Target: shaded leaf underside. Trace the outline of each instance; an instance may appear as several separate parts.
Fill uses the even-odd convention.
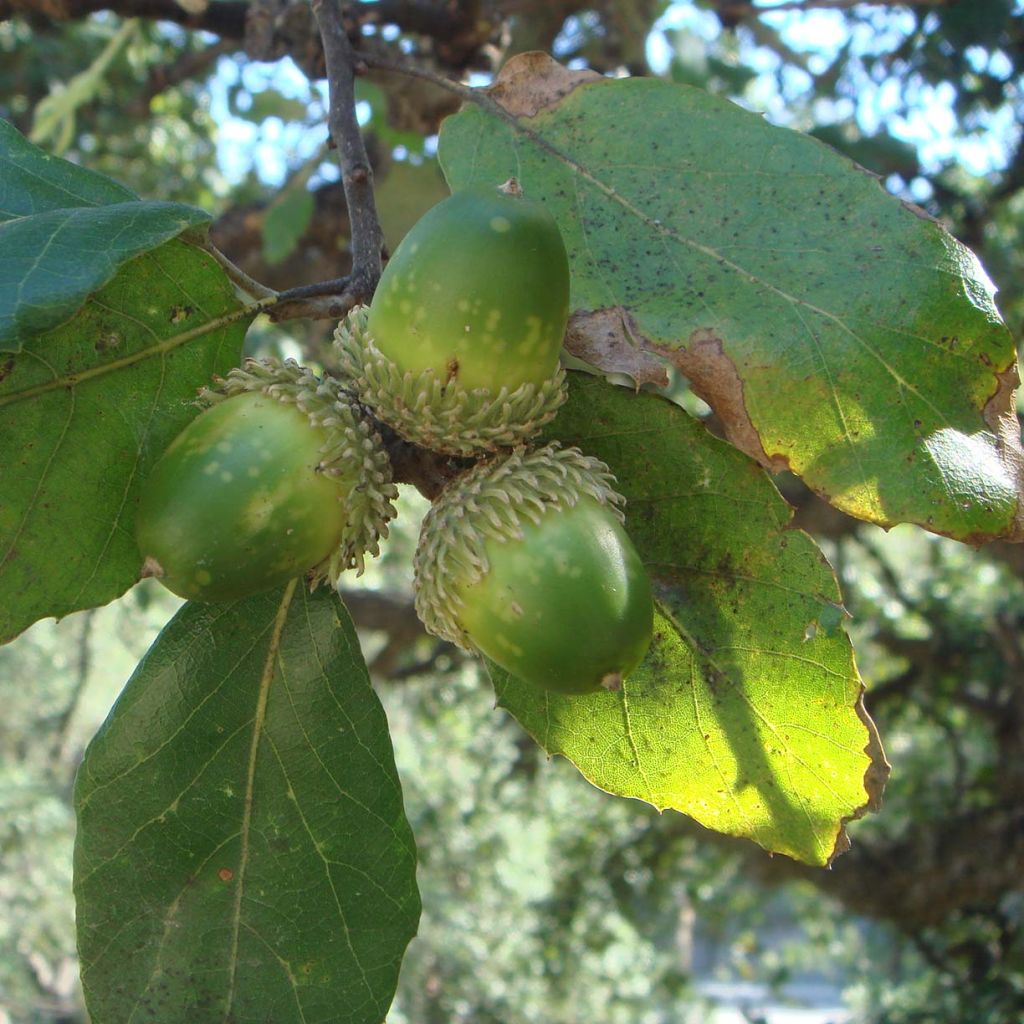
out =
[[[0,350],[16,350],[32,336],[62,324],[80,308],[89,294],[106,285],[126,262],[193,228],[205,226],[211,218],[206,212],[180,203],[140,201],[130,190],[105,177],[48,154],[23,138],[7,121],[0,121]]]
[[[0,224],[0,252],[4,253],[0,273],[0,351],[17,351],[33,337],[64,322],[78,310],[90,294],[107,284],[126,262],[167,242],[190,228],[208,222],[208,215],[178,204],[133,202],[95,208],[54,210]]]
[[[370,685],[351,622],[334,593],[307,594],[293,583],[284,591],[225,606],[187,605],[161,634],[87,751],[75,791],[79,821],[75,857],[75,886],[83,983],[93,1020],[161,1024],[262,1024],[267,1020],[348,1024],[380,1024],[392,999],[405,946],[416,930],[419,911],[413,840],[404,812],[385,716]]]

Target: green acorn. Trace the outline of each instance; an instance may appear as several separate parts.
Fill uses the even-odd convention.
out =
[[[386,535],[397,491],[390,478],[390,463],[379,439],[337,383],[329,378],[319,379],[299,365],[267,360],[232,371],[217,390],[202,393],[210,406],[182,431],[156,463],[144,484],[135,527],[145,576],[154,576],[177,595],[202,601],[232,600],[267,590],[310,572],[315,584],[325,579],[333,586],[343,570],[353,567],[362,572],[365,553],[378,554],[378,540]]]
[[[481,463],[447,487],[425,518],[415,558],[416,609],[429,631],[462,647],[478,651],[515,676],[557,692],[573,694],[620,688],[623,677],[641,663],[653,633],[653,604],[648,574],[622,525],[622,500],[604,463],[553,444],[534,452],[516,451],[501,461]]]
[[[544,207],[523,197],[513,179],[500,189],[459,191],[433,208],[406,235],[385,268],[371,306],[354,309],[335,334],[343,369],[352,379],[363,401],[403,437],[422,446],[455,455],[475,455],[521,443],[551,419],[565,398],[564,373],[558,364],[569,311],[569,272],[567,255],[557,224]]]

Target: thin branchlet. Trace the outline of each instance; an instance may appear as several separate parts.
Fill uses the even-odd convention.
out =
[[[349,276],[347,289],[356,301],[366,301],[371,297],[381,273],[383,237],[375,202],[372,171],[355,110],[355,55],[344,25],[340,0],[313,0],[312,6],[323,44],[329,90],[329,127],[339,161],[351,228],[352,271]]]

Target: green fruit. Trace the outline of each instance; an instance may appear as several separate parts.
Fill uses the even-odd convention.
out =
[[[576,694],[620,687],[622,679],[640,663],[652,639],[653,605],[648,574],[621,523],[620,498],[610,487],[606,466],[575,451],[551,446],[536,453],[512,455],[502,463],[479,465],[445,491],[425,520],[416,559],[417,609],[429,630],[464,647],[474,649],[517,677],[560,693]]]
[[[143,574],[155,576],[178,596],[205,601],[232,600],[271,589],[314,569],[331,580],[346,566],[361,565],[363,549],[376,550],[376,538],[387,534],[386,522],[393,514],[389,501],[395,490],[383,474],[386,453],[372,449],[374,438],[327,384],[294,365],[251,365],[247,371],[234,371],[224,384],[229,397],[210,395],[217,402],[188,425],[158,460],[144,485],[136,522],[137,541],[144,561]]]
[[[383,420],[409,441],[451,454],[470,455],[519,444],[551,419],[564,400],[564,373],[558,364],[569,311],[569,272],[567,255],[556,223],[544,207],[523,197],[512,181],[500,190],[468,190],[456,193],[429,211],[405,237],[385,268],[371,307],[355,309],[336,334],[341,363],[363,400]]]
[[[371,304],[367,326],[379,351],[405,372],[433,371],[440,379],[467,389],[513,390],[525,383],[540,384],[555,375],[569,311],[569,270],[566,252],[557,224],[544,207],[520,195],[508,195],[494,189],[459,191],[431,209],[407,234],[387,264]]]

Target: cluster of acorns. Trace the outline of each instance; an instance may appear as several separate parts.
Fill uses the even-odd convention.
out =
[[[615,687],[642,660],[652,637],[653,609],[649,578],[623,527],[623,501],[605,464],[555,442],[531,451],[528,442],[565,401],[565,376],[558,362],[569,309],[569,267],[562,238],[551,215],[508,181],[500,190],[458,192],[431,210],[407,235],[388,263],[371,306],[354,309],[335,334],[345,381],[319,377],[292,362],[251,361],[203,394],[209,406],[169,445],[145,485],[136,523],[145,575],[156,576],[178,595],[202,601],[230,600],[267,590],[302,575],[334,585],[348,567],[362,572],[364,553],[377,554],[397,497],[386,452],[367,410],[411,443],[476,462],[444,488],[424,520],[415,559],[416,608],[428,631],[487,657],[520,679],[568,694]]]

